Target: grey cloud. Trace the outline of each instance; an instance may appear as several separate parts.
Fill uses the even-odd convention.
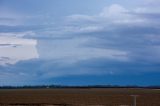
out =
[[[9,60],[11,59],[8,57],[0,57],[0,61],[4,61]]]
[[[29,26],[25,25],[21,25],[13,26],[4,25],[0,25],[0,30],[1,34],[3,31],[4,33],[9,32],[19,32],[30,31],[34,30],[32,31],[37,31],[42,29],[47,26],[35,25],[30,25],[32,26],[28,25]]]
[[[0,47],[9,47],[7,46],[15,47],[20,46],[22,45],[16,44],[0,44]]]
[[[131,14],[135,15],[146,18],[151,19],[153,19],[152,21],[156,21],[154,19],[158,19],[159,19],[160,15],[160,13],[133,13]]]
[[[14,21],[16,20],[12,18],[8,18],[0,17],[0,21]]]

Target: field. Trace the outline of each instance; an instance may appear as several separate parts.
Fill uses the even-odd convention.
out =
[[[117,88],[70,88],[62,88],[58,89],[1,89],[0,92],[0,106],[49,106],[98,106],[133,106],[133,97],[130,95],[138,95],[137,100],[137,106],[160,106],[160,90],[144,89],[137,89]]]

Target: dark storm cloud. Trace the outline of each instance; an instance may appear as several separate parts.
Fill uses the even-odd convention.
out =
[[[24,61],[17,63],[18,64],[8,66],[7,68],[2,66],[0,67],[1,71],[0,70],[1,75],[5,75],[5,74],[9,73],[8,76],[3,76],[3,78],[7,77],[8,80],[4,83],[10,83],[18,80],[17,79],[21,78],[21,82],[26,81],[28,82],[32,81],[32,82],[36,81],[35,82],[42,79],[48,79],[62,77],[66,76],[79,75],[105,75],[113,75],[132,74],[137,75],[148,72],[157,72],[160,68],[160,64],[145,63],[135,62],[119,62],[111,60],[105,59],[92,59],[88,60],[80,61],[79,62],[72,64],[65,65],[54,62],[55,60],[46,61],[42,60],[36,60]],[[13,77],[11,76],[17,76],[17,78]],[[17,82],[18,85],[20,82]]]

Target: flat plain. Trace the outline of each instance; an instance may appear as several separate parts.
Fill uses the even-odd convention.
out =
[[[138,95],[137,98],[137,105],[135,106],[160,106],[160,90],[156,89],[142,89],[134,88],[136,89],[130,88],[63,88],[55,89],[47,88],[45,89],[0,89],[0,106],[133,106],[133,97],[130,95]]]

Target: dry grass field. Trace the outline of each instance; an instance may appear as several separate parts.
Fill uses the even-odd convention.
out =
[[[160,90],[143,89],[139,89],[115,88],[114,89],[108,88],[92,88],[84,89],[76,88],[78,89],[68,88],[63,88],[59,89],[1,89],[0,92],[0,106],[133,106],[133,97],[129,96],[131,95],[139,95],[137,98],[137,106],[160,106]]]

